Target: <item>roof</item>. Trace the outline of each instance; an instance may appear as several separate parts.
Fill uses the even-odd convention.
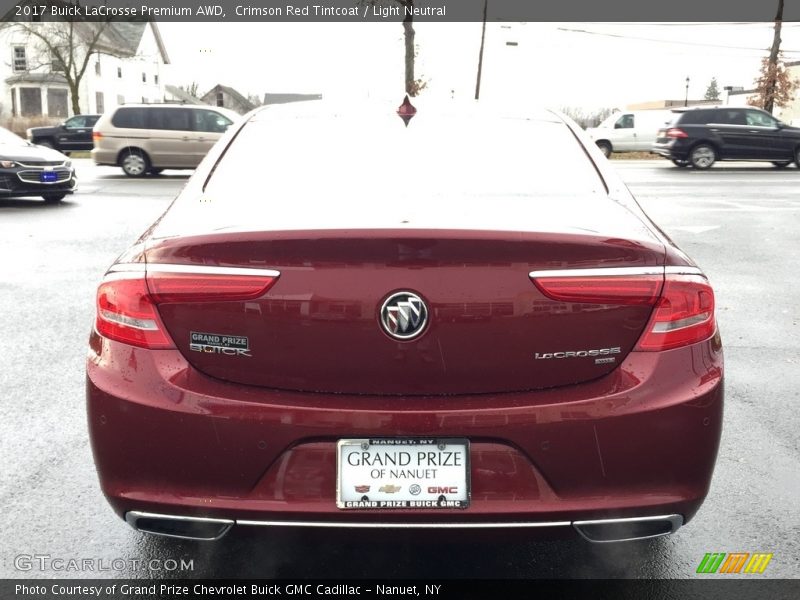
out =
[[[18,73],[6,78],[5,83],[9,85],[20,83],[57,83],[66,85],[67,83],[65,77],[59,73]]]
[[[165,87],[165,91],[171,95],[177,98],[184,103],[198,105],[206,105],[200,99],[186,91],[176,86],[167,84]]]
[[[289,93],[265,93],[263,103],[264,105],[275,104],[281,104],[293,102],[314,100],[318,100],[322,99],[322,94],[311,94]]]
[[[201,99],[206,102],[208,102],[207,98],[220,92],[222,92],[233,98],[235,102],[239,104],[246,112],[254,109],[257,106],[235,89],[231,87],[219,84],[203,95]]]

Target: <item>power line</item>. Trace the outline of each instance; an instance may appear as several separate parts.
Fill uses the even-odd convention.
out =
[[[678,41],[643,37],[601,32],[579,29],[575,29],[559,27],[558,30],[571,33],[577,33],[622,39],[626,39],[676,45],[728,49],[744,51],[751,51],[768,52],[768,48],[757,48],[751,47],[733,46],[695,42]],[[800,54],[800,50],[781,50],[785,53],[789,53]]]

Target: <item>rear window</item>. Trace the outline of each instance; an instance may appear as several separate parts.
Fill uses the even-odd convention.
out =
[[[302,118],[280,118],[276,117],[253,121],[244,126],[215,169],[206,187],[206,192],[215,197],[229,197],[229,201],[260,205],[266,200],[302,202],[310,197],[327,198],[342,205],[344,211],[350,202],[385,203],[392,201],[417,202],[453,202],[455,210],[468,210],[476,206],[491,211],[491,205],[483,202],[470,203],[472,199],[486,199],[494,196],[517,197],[521,203],[556,196],[567,201],[572,197],[605,192],[604,184],[577,139],[564,123],[513,118],[491,120],[430,116],[426,120],[418,114],[406,128],[398,117],[377,119],[313,116]],[[231,195],[228,191],[248,184],[251,193]]]
[[[680,124],[683,125],[706,124],[712,122],[717,122],[717,110],[690,110],[685,112],[679,113],[673,121],[674,125]]]

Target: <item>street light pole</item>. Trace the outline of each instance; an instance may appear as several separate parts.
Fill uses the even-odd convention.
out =
[[[690,79],[687,75],[686,80],[686,91],[684,107],[688,107],[688,94]]]
[[[485,36],[487,16],[488,0],[484,0],[482,31],[477,72],[475,94],[475,99],[479,100],[481,82],[482,68],[484,49]]]

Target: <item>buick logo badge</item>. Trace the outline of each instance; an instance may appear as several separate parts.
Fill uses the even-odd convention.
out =
[[[416,337],[424,331],[428,320],[428,310],[424,301],[415,293],[405,291],[392,294],[386,299],[381,308],[380,317],[382,327],[391,337],[402,340],[408,340]]]

